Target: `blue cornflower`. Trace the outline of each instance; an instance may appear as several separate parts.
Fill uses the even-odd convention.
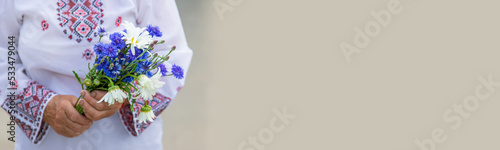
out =
[[[160,37],[162,36],[162,32],[160,30],[158,26],[156,26],[148,25],[146,29],[146,31],[148,31],[150,36],[154,37],[157,36],[155,37]]]
[[[114,78],[114,75],[111,70],[108,69],[110,68],[104,68],[103,70],[106,75],[107,76],[111,78]]]
[[[134,80],[134,77],[130,76],[126,76],[128,77],[125,77],[122,81],[126,83],[129,83]]]
[[[104,61],[100,62],[100,63],[97,67],[98,70],[104,72],[106,76],[111,77],[113,76],[110,70],[110,64],[111,64],[113,63],[108,60],[104,59]]]
[[[111,44],[114,48],[120,50],[126,47],[124,46],[126,45],[124,40],[122,40],[123,35],[117,32],[114,33],[109,36],[109,39],[112,41]]]
[[[127,58],[128,56],[128,59],[132,61],[136,59],[136,57],[140,55],[142,52],[141,50],[134,47],[131,47],[127,53],[128,53]],[[135,55],[131,53],[133,52],[131,51],[136,51],[134,52],[135,54]]]
[[[146,60],[147,61],[142,61],[138,62],[137,68],[136,68],[135,72],[142,74],[145,74],[148,69],[149,71],[149,68],[151,64],[151,62],[150,62]]]
[[[120,73],[121,68],[121,64],[119,64],[117,60],[113,60],[115,61],[110,61],[109,65],[108,65],[105,67],[103,67],[103,71],[105,72],[106,76],[111,77],[109,78],[114,78],[118,77],[118,76]]]
[[[177,79],[181,79],[184,78],[183,69],[179,66],[178,66],[175,64],[173,64],[172,67],[172,71],[171,71],[175,78],[176,77]]]
[[[94,64],[98,64],[97,65],[96,69],[100,71],[107,67],[107,60],[102,57],[103,56],[98,56]]]
[[[116,77],[120,74],[120,71],[116,70],[112,71],[112,72],[115,78]]]
[[[103,55],[104,47],[105,45],[103,43],[99,42],[95,44],[93,48],[94,52],[98,55],[97,56]]]
[[[109,57],[112,58],[117,56],[118,50],[113,47],[113,46],[109,44],[105,44],[104,47],[103,53],[104,55]]]
[[[150,78],[156,73],[150,71],[146,73],[146,75],[149,79]]]
[[[117,59],[118,57],[120,59],[120,63],[122,63],[125,58],[124,59],[125,54],[121,51],[118,51]],[[122,59],[123,57],[123,61]]]
[[[132,49],[131,47],[128,53],[128,57],[127,59],[132,61],[136,59],[147,59],[149,55],[149,52],[144,53],[141,57],[138,58],[138,56],[142,54],[144,51],[143,49],[139,49],[134,47]],[[135,51],[135,55],[133,55],[131,51]]]
[[[99,27],[98,32],[97,32],[99,36],[104,36],[106,32],[105,28],[101,27]]]
[[[164,64],[159,64],[158,68],[159,66],[160,69],[160,73],[161,71],[162,76],[166,76],[168,71],[167,70]]]

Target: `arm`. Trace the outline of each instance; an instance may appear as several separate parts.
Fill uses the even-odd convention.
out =
[[[43,138],[49,125],[42,121],[44,107],[55,94],[54,92],[30,80],[24,72],[24,68],[17,52],[17,44],[19,37],[19,29],[22,22],[14,7],[14,0],[6,0],[8,1],[3,1],[0,10],[0,20],[2,20],[2,26],[0,34],[0,38],[2,38],[0,45],[0,74],[0,104],[14,119],[18,126],[31,141],[36,144],[43,139]]]
[[[46,87],[32,80],[26,72],[26,69],[19,56],[17,49],[20,36],[20,27],[22,23],[20,12],[16,12],[16,8],[14,0],[5,0],[0,3],[0,20],[2,20],[2,28],[0,28],[0,38],[11,38],[7,40],[1,40],[0,47],[0,105],[10,114],[12,119],[16,122],[19,127],[32,143],[39,144],[45,136],[49,125],[59,134],[70,137],[78,135],[90,127],[90,120],[86,121],[84,117],[76,115],[78,114],[71,104],[72,101],[76,101],[76,97],[67,95],[58,95]],[[75,120],[87,125],[78,125]]]
[[[164,39],[166,40],[165,44],[156,45],[154,52],[155,52],[161,55],[166,55],[172,46],[176,46],[178,48],[170,54],[170,60],[164,63],[168,70],[171,71],[170,67],[174,64],[181,66],[184,70],[184,74],[186,74],[192,57],[192,51],[188,46],[185,37],[184,32],[178,12],[176,4],[174,0],[164,0],[160,1],[148,0],[143,0],[136,2],[138,3],[137,26],[141,27],[145,27],[149,24],[160,27],[161,31],[163,32],[163,36],[158,39]],[[164,109],[169,105],[172,99],[174,99],[177,94],[179,89],[185,84],[185,78],[180,80],[173,77],[164,77],[160,79],[166,83],[157,93],[149,105],[151,106],[156,116],[159,116]],[[143,132],[152,122],[144,123],[139,123],[135,120],[138,116],[140,109],[145,102],[141,99],[137,99],[134,105],[135,111],[133,112],[130,111],[130,104],[126,104],[119,110],[123,123],[131,135],[136,136]]]

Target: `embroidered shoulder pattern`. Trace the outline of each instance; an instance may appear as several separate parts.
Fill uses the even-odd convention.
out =
[[[73,39],[79,43],[83,40],[90,42],[92,41],[94,37],[97,37],[97,33],[96,31],[97,27],[103,23],[102,16],[103,18],[102,7],[102,3],[98,0],[60,0],[57,2],[58,8],[57,7],[58,15],[58,20],[60,21],[59,25],[63,28],[64,35],[65,33],[71,41]]]

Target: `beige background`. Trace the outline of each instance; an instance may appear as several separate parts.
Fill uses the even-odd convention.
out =
[[[447,138],[444,142],[436,144],[438,150],[500,149],[497,141],[500,137],[500,92],[498,86],[488,100],[480,101],[476,110],[471,112],[468,118],[462,118],[461,126],[455,130],[451,129],[452,123],[446,122],[442,115],[456,104],[462,104],[467,96],[474,95],[476,87],[482,83],[477,79],[492,74],[494,81],[500,81],[500,40],[499,1],[401,0],[402,13],[393,15],[388,27],[382,27],[379,35],[371,38],[371,43],[352,56],[352,62],[348,64],[339,46],[342,41],[352,45],[356,34],[353,29],[359,26],[363,31],[366,24],[375,21],[370,12],[383,10],[391,0],[337,0],[333,1],[317,0],[214,0],[230,7],[231,11],[223,13],[223,21],[218,15],[212,1],[184,0],[178,3],[189,43],[194,52],[194,57],[187,80],[187,84],[175,101],[163,114],[164,124],[164,149],[191,150],[221,150],[238,149],[238,145],[266,130],[277,116],[272,109],[282,111],[285,106],[288,112],[296,116],[281,132],[276,132],[264,149],[272,150],[339,149],[359,150],[365,149],[420,150],[413,141],[431,138],[431,132],[437,128],[442,128]],[[13,143],[1,139],[2,149],[12,149]],[[7,113],[0,113],[1,123],[6,124]],[[7,138],[7,133],[1,132],[0,137]],[[278,118],[277,125],[282,125]]]

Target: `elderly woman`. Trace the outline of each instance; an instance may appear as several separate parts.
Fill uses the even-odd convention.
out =
[[[140,123],[136,120],[140,110],[130,111],[130,102],[118,103],[111,105],[104,103],[96,103],[107,93],[103,91],[81,91],[81,88],[71,71],[86,72],[88,63],[93,63],[95,55],[91,47],[100,39],[96,30],[103,26],[109,32],[123,31],[122,21],[131,22],[139,27],[144,27],[149,24],[158,25],[163,32],[163,39],[167,40],[165,44],[155,46],[154,52],[164,56],[172,46],[177,46],[176,50],[170,55],[171,59],[165,62],[165,67],[175,63],[187,71],[192,56],[192,52],[187,44],[176,5],[175,0],[17,0],[2,0],[0,4],[0,16],[2,23],[0,35],[3,39],[0,43],[0,104],[11,116],[12,121],[16,123],[16,149],[23,150],[48,149],[55,150],[64,149],[69,150],[92,149],[162,149],[162,122],[159,116],[154,122]],[[149,104],[157,117],[167,107],[184,84],[184,79],[161,78],[166,84],[158,91]],[[80,115],[74,107],[79,95],[83,97],[79,103],[83,108],[85,115]],[[144,103],[139,101],[132,106],[139,109]]]

